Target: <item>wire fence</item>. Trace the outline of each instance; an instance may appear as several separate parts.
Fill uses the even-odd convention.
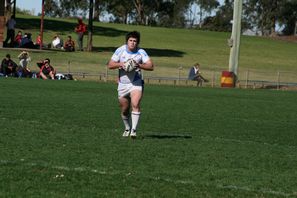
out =
[[[235,86],[239,88],[254,88],[252,89],[261,88],[274,89],[297,88],[297,72],[280,71],[272,72],[261,71],[248,69],[239,72],[235,83]],[[166,76],[157,76],[149,75],[149,72],[146,73],[144,72],[143,78],[146,84],[159,84],[179,86],[198,86],[198,84],[197,81],[189,80],[187,76],[187,71],[181,69],[177,69],[176,75]],[[95,80],[107,82],[108,81],[118,81],[118,76],[116,71],[111,71],[106,68],[104,72],[95,73],[87,72],[77,72],[68,70],[66,73],[72,74],[75,78],[83,80]],[[221,87],[222,70],[217,69],[215,70],[207,70],[203,71],[203,75],[209,82],[202,82],[200,86],[205,87]]]

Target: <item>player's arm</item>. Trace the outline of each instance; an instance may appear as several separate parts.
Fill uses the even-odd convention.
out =
[[[43,78],[42,79],[46,80],[47,78],[47,76],[41,71],[39,75]]]
[[[149,59],[149,60],[142,64],[138,64],[138,66],[139,68],[144,70],[153,71],[154,69],[154,65],[151,59]]]
[[[107,65],[109,69],[118,69],[123,68],[124,64],[124,62],[118,62],[111,59],[108,63]]]

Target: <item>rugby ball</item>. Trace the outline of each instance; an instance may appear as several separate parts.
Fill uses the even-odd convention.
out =
[[[132,59],[127,60],[124,64],[124,68],[123,68],[126,72],[130,72],[134,70],[135,70],[136,66],[136,62]]]

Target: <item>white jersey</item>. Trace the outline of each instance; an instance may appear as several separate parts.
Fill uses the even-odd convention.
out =
[[[135,52],[129,52],[127,49],[127,45],[123,45],[116,50],[112,56],[111,59],[116,62],[126,62],[127,60],[132,58],[136,63],[142,64],[146,62],[150,59],[146,51],[140,48]],[[125,70],[121,69],[119,69],[119,82],[124,84],[128,84],[130,83],[134,84],[134,83],[138,84],[141,80],[142,82],[141,70],[139,69],[137,69],[131,72],[126,72]]]

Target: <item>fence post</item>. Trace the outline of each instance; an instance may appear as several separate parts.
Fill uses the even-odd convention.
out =
[[[278,70],[277,75],[277,90],[279,90],[280,86],[280,72]]]
[[[245,88],[248,88],[249,74],[249,68],[246,72],[246,79]]]
[[[178,85],[180,85],[181,71],[183,68],[183,66],[180,66],[178,69]]]
[[[212,89],[215,85],[215,71],[213,69],[212,74]]]
[[[70,61],[68,61],[68,74],[70,74]]]
[[[108,80],[108,66],[106,65],[105,78],[105,82],[109,81]]]

